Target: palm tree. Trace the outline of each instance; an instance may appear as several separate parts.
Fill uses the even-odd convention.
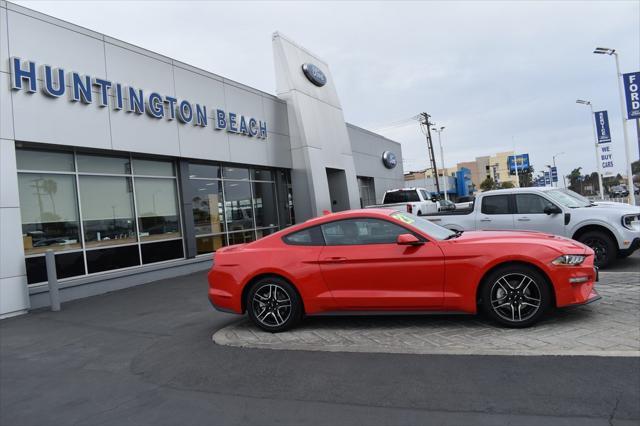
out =
[[[41,183],[41,187],[44,192],[50,197],[54,214],[56,214],[55,200],[54,199],[53,195],[57,193],[57,183],[55,180],[51,179],[44,179]]]

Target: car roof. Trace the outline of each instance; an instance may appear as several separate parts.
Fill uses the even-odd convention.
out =
[[[397,210],[385,208],[369,208],[367,209],[361,209],[349,210],[327,214],[312,218],[302,223],[295,225],[309,225],[322,223],[335,220],[352,218],[355,217],[382,217],[389,216]]]

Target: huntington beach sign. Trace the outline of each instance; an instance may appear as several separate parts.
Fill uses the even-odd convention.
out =
[[[62,68],[57,68],[44,64],[37,67],[36,62],[23,60],[17,57],[11,57],[10,64],[12,89],[16,91],[23,90],[29,93],[38,93],[38,85],[41,92],[49,97],[60,98],[67,94],[69,101],[87,104],[95,103],[102,108],[110,107],[116,111],[123,111],[136,115],[147,115],[154,119],[177,120],[181,123],[200,127],[208,127],[211,119],[214,129],[261,139],[267,139],[267,125],[265,121],[217,108],[210,116],[206,106],[154,92],[146,92],[141,89],[97,77],[82,75],[76,72],[67,72]]]

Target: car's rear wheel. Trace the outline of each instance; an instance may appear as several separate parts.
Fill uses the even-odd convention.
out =
[[[276,277],[267,277],[259,280],[252,285],[247,295],[246,305],[249,316],[254,323],[263,330],[271,332],[279,332],[289,330],[299,323],[302,316],[302,304],[299,295],[292,285],[283,279]]]
[[[519,328],[531,326],[543,316],[551,304],[551,295],[549,286],[544,276],[535,269],[525,265],[510,265],[495,270],[485,278],[481,292],[482,309],[493,320],[508,327]]]
[[[617,258],[617,249],[615,241],[608,235],[603,232],[597,231],[588,231],[578,237],[577,240],[593,249],[595,253],[594,264],[599,268],[606,268]]]

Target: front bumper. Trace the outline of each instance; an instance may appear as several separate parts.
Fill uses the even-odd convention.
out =
[[[630,255],[634,252],[640,248],[640,237],[638,237],[633,239],[630,246],[626,249],[620,249],[619,251],[621,255],[626,256]]]
[[[575,303],[567,305],[564,306],[566,307],[571,306],[575,306],[586,305],[597,301],[603,298],[597,293],[595,289],[592,288],[590,293],[588,297],[585,301]]]

